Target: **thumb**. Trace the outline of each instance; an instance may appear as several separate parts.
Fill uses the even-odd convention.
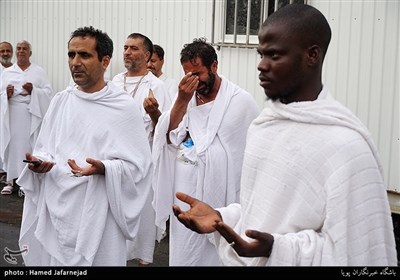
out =
[[[180,200],[183,202],[187,203],[187,204],[191,205],[196,201],[198,200],[185,193],[180,192],[176,192],[175,196]]]
[[[25,156],[27,160],[32,160],[32,156],[33,157],[31,153],[26,153]]]
[[[154,98],[154,95],[152,90],[150,88],[149,91],[148,97],[150,97]]]
[[[97,166],[99,165],[99,161],[92,158],[86,158],[86,162],[89,164]]]

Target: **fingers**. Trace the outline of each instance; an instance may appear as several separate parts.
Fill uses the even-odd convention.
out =
[[[87,158],[86,161],[88,163],[92,165],[98,166],[99,165],[99,161],[91,158]]]
[[[190,215],[187,214],[187,212],[181,210],[180,207],[175,204],[171,207],[173,208],[173,212],[176,217],[180,223],[181,223],[187,228],[196,232],[200,233],[197,227],[193,222],[191,219]]]
[[[195,90],[196,90],[199,83],[199,79],[197,75],[195,75],[191,72],[188,72],[182,79],[179,85],[179,91],[185,94],[189,94],[189,93],[193,94]]]
[[[31,153],[26,153],[25,156],[27,160],[33,160],[33,157]]]
[[[261,242],[265,241],[266,242],[271,242],[272,239],[273,241],[273,236],[270,234],[266,232],[263,232],[255,230],[249,230],[249,229],[245,231],[246,236],[250,237],[250,238],[258,240]]]
[[[146,112],[150,113],[156,111],[158,109],[159,105],[157,101],[154,97],[154,96],[152,97],[148,96],[150,97],[146,97],[143,102],[143,106],[146,111]]]
[[[191,205],[198,200],[186,194],[181,192],[177,192],[176,195],[177,198],[183,202],[187,203],[187,204]]]
[[[71,169],[71,173],[77,175],[79,177],[83,175],[82,171],[82,167],[81,169],[76,163],[75,160],[71,159],[67,159],[69,160],[67,162]]]
[[[27,160],[35,161],[39,160],[41,162],[37,165],[33,164],[32,163],[28,164],[28,169],[29,169],[34,172],[39,173],[45,173],[51,170],[53,167],[55,163],[48,161],[42,161],[31,154],[30,153],[26,153],[25,155]]]
[[[150,97],[154,98],[154,95],[152,90],[150,88],[149,91],[148,97]]]
[[[102,161],[100,160],[96,160],[91,158],[87,158],[86,161],[88,163],[91,165],[92,165],[92,170],[89,170],[89,173],[85,175],[98,174],[104,174],[105,172],[105,167]]]
[[[68,159],[67,164],[68,162],[68,164],[71,168],[72,169],[76,170],[80,168],[79,167],[76,163],[75,160],[71,159]]]
[[[248,237],[255,239],[257,241],[252,243],[254,246],[252,254],[248,256],[262,256],[269,257],[271,254],[274,242],[274,237],[273,235],[266,232],[264,232],[253,230],[246,230],[245,233]]]
[[[88,176],[96,174],[105,174],[105,167],[102,161],[91,158],[86,158],[86,162],[90,165],[83,167],[78,166],[74,159],[68,159],[68,161],[67,162],[71,169],[71,173],[77,175],[78,177],[83,176]]]
[[[199,80],[197,75],[192,75],[188,78],[187,83],[187,91],[192,92],[194,92],[196,90],[199,83]]]
[[[174,204],[172,207],[173,212],[177,219],[184,225],[189,228],[189,224],[188,219],[185,215],[185,214],[180,208],[178,205]]]
[[[253,230],[246,230],[245,232],[246,236],[247,236],[253,239],[265,239],[264,236],[265,233],[259,231]]]
[[[221,221],[220,221],[216,223],[215,227],[218,232],[225,238],[228,243],[232,244],[233,241],[234,243],[235,244],[241,244],[239,243],[243,240],[242,239],[233,229],[223,222]]]
[[[176,217],[178,217],[178,215],[182,212],[179,206],[178,206],[174,204],[172,207],[173,212]]]

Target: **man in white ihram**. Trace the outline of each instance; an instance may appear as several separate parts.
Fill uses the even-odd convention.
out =
[[[117,74],[112,81],[117,87],[125,91],[134,101],[139,107],[148,137],[150,147],[152,146],[154,129],[160,114],[170,107],[170,103],[167,89],[164,83],[155,76],[152,72],[147,69],[147,64],[152,55],[153,49],[153,42],[146,36],[139,33],[132,33],[127,38],[124,45],[124,64],[127,71]],[[157,233],[157,229],[155,225],[155,213],[151,203],[153,197],[151,194],[142,212],[142,217],[138,235],[133,242],[128,241],[128,249],[127,256],[128,260],[135,259],[139,259],[139,265],[146,265],[153,262],[153,257]],[[156,101],[156,107],[151,112],[144,107],[144,102],[148,97]]]
[[[181,53],[181,64],[185,74],[179,85],[179,91],[174,104],[169,111],[161,115],[156,130],[153,146],[153,158],[155,165],[155,177],[153,183],[155,196],[153,204],[156,210],[156,225],[165,230],[165,224],[172,212],[171,205],[178,202],[173,198],[176,191],[186,192],[217,207],[221,207],[233,202],[238,202],[240,181],[240,173],[244,150],[247,129],[251,122],[259,114],[259,108],[250,94],[224,77],[217,74],[218,60],[215,49],[203,37],[183,46]],[[174,218],[170,220],[169,266],[216,266],[221,265],[217,252],[213,244],[212,235],[204,236],[191,232]]]
[[[25,198],[19,244],[21,248],[28,248],[28,253],[23,258],[27,266],[126,266],[126,241],[134,239],[137,232],[142,209],[150,191],[152,168],[151,153],[140,112],[131,98],[112,84],[104,80],[104,73],[110,62],[113,51],[113,43],[107,34],[92,27],[83,27],[74,31],[68,43],[69,67],[76,86],[69,87],[55,96],[45,117],[33,154],[27,153],[26,160],[42,160],[37,164],[29,163],[17,182],[24,188]]]
[[[2,189],[2,194],[11,194],[14,189],[13,183],[18,177],[25,165],[22,161],[25,157],[25,152],[31,152],[41,127],[42,120],[53,96],[53,91],[44,69],[34,63],[30,62],[30,58],[32,54],[31,44],[25,40],[18,43],[16,47],[16,54],[17,62],[3,71],[1,80],[0,101],[0,112],[3,124],[0,128],[1,138],[0,153],[4,163],[4,169],[7,173],[7,185]]]
[[[259,72],[260,84],[269,100],[268,105],[249,127],[242,173],[240,202],[216,209],[197,199],[182,193],[176,193],[177,198],[186,206],[190,205],[189,211],[184,211],[177,205],[173,206],[175,216],[187,227],[199,233],[214,234],[219,255],[224,265],[237,266],[397,266],[397,260],[393,224],[379,155],[369,131],[353,113],[333,98],[327,86],[322,84],[322,67],[331,37],[331,30],[328,22],[322,13],[312,6],[304,4],[290,4],[279,9],[267,18],[259,32],[259,44],[257,50],[260,55]]]
[[[148,69],[157,77],[164,82],[168,90],[170,103],[172,104],[178,91],[177,84],[176,80],[168,76],[163,72],[164,58],[164,54],[165,54],[164,50],[161,46],[154,44],[154,51],[152,56],[150,60],[147,65]]]
[[[12,61],[13,52],[13,48],[11,44],[11,43],[4,41],[0,43],[0,78],[4,69],[5,69],[13,65]],[[1,156],[1,152],[0,155],[0,182],[2,183],[6,183],[6,173],[3,169],[3,162]],[[0,113],[0,125],[2,125],[2,117]],[[1,138],[1,133],[0,136]],[[1,139],[0,142],[1,144]]]

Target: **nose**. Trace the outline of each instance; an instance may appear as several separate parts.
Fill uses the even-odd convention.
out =
[[[82,64],[81,63],[81,59],[79,55],[75,55],[74,57],[70,58],[70,65],[74,66]]]
[[[261,59],[257,67],[257,68],[259,71],[268,72],[270,69],[270,61],[266,58],[265,57]]]

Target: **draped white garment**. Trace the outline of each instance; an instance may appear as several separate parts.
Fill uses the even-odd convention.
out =
[[[178,91],[178,84],[175,79],[172,78],[167,76],[165,73],[162,73],[158,78],[164,82],[168,90],[169,97],[169,101],[172,107],[173,101],[174,101]]]
[[[1,91],[2,84],[1,79],[1,75],[4,69],[6,69],[6,67],[4,67],[0,62],[0,89]],[[3,169],[3,162],[1,152],[0,154],[0,171],[4,170]],[[2,114],[0,112],[0,126],[3,126]],[[0,148],[1,146],[1,131],[0,133]],[[1,103],[1,98],[0,101]]]
[[[222,82],[214,103],[196,106],[195,95],[189,103],[187,112],[178,127],[170,133],[171,145],[166,144],[166,135],[170,119],[170,110],[161,116],[157,125],[154,139],[153,152],[153,160],[155,164],[155,174],[153,184],[155,195],[153,203],[156,210],[156,225],[163,229],[168,218],[172,213],[172,203],[180,204],[175,197],[176,191],[185,191],[215,207],[221,207],[233,202],[237,202],[239,198],[240,175],[247,129],[251,122],[259,113],[259,109],[252,96],[223,77]],[[213,235],[200,235],[189,230],[179,223],[172,214],[170,222],[170,265],[183,266],[215,266],[220,264],[212,239]],[[191,157],[198,165],[186,165],[177,159],[177,150],[186,136],[188,130],[194,142],[193,153]],[[211,108],[203,108],[203,106],[211,106]]]
[[[4,65],[0,63],[0,90],[1,90],[3,83],[1,81],[1,74],[2,74],[4,69],[6,69],[6,67],[2,66]],[[1,153],[0,154],[0,171],[3,170],[3,161]],[[3,120],[0,112],[0,126],[4,125],[3,124]],[[1,146],[1,131],[0,133],[0,148]],[[1,98],[0,101],[1,103]]]
[[[278,266],[397,266],[397,260],[392,220],[381,166],[378,154],[372,139],[366,128],[353,113],[333,99],[325,87],[316,101],[292,103],[287,105],[277,102],[269,102],[269,107],[265,108],[249,129],[243,165],[240,204],[233,204],[220,209],[224,222],[231,226],[244,238],[249,240],[244,233],[247,228],[272,233],[275,239],[271,256],[267,258],[240,258],[219,234],[215,233],[216,242],[219,253],[225,265]]]
[[[26,245],[29,251],[23,258],[27,266],[37,265],[41,266],[54,265],[79,266],[101,265],[108,266],[126,266],[126,240],[133,240],[137,232],[141,212],[150,193],[152,169],[151,153],[140,112],[132,99],[109,82],[105,88],[98,92],[89,94],[80,91],[75,87],[70,87],[55,96],[45,117],[33,154],[44,160],[50,160],[57,164],[46,174],[37,174],[25,168],[18,181],[25,191],[25,199],[19,244],[23,249]],[[105,175],[97,175],[78,177],[71,177],[67,159],[74,159],[79,166],[86,166],[86,157],[102,160],[105,166]]]
[[[149,142],[152,143],[153,139],[154,127],[150,117],[143,107],[143,102],[145,98],[149,96],[149,90],[151,89],[159,105],[158,109],[162,112],[164,112],[170,108],[171,102],[169,98],[168,91],[165,84],[159,79],[150,71],[142,79],[142,76],[138,77],[125,77],[126,72],[120,73],[115,76],[112,81],[117,87],[126,91],[130,95],[134,94],[133,99],[139,107],[142,115],[146,130],[148,134]],[[136,92],[134,93],[134,90],[139,82],[139,85]]]
[[[149,96],[149,90],[151,89],[159,105],[159,110],[163,112],[170,108],[171,104],[166,86],[163,82],[159,79],[149,70],[148,73],[141,79],[143,77],[125,77],[126,72],[117,74],[112,81],[117,87],[124,90],[131,95],[133,99],[140,109],[147,134],[150,146],[152,146],[154,127],[150,117],[144,109],[143,104],[144,99]],[[153,263],[153,257],[157,232],[158,230],[155,224],[155,213],[151,203],[153,198],[153,190],[151,190],[151,194],[148,199],[142,212],[142,218],[138,233],[134,241],[127,241],[128,250],[127,255],[127,260],[136,259],[140,259],[149,263]]]
[[[39,132],[42,120],[53,96],[53,91],[44,69],[33,63],[25,70],[22,70],[16,63],[4,70],[1,77],[0,100],[0,113],[3,124],[0,128],[0,157],[4,162],[4,169],[7,173],[7,180],[15,179],[19,176],[25,165],[22,161],[25,157],[25,152],[31,152]],[[23,96],[20,94],[28,94],[22,87],[26,82],[30,82],[34,85],[31,95]],[[14,85],[14,94],[9,100],[7,97],[6,87],[10,84]]]

